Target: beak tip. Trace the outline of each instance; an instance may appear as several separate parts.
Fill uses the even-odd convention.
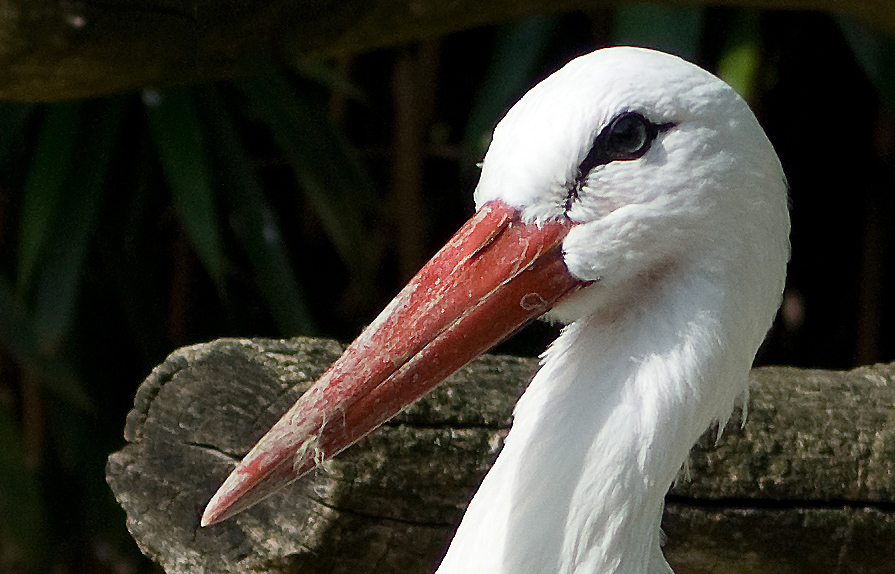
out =
[[[227,508],[229,505],[222,504],[220,500],[220,491],[214,495],[205,508],[200,520],[200,526],[204,527],[212,525],[222,521],[227,517]]]
[[[245,499],[250,498],[244,495],[251,490],[247,485],[239,482],[234,471],[218,489],[207,504],[200,520],[200,526],[204,527],[218,523],[223,521],[251,505],[244,504]]]
[[[250,452],[227,477],[208,502],[200,520],[200,525],[204,527],[221,522],[257,504],[281,488],[298,478],[291,463],[292,458],[282,454],[289,449],[282,449],[262,439],[259,443],[264,454],[268,455],[272,449],[275,455],[266,461],[259,460],[259,455],[255,456]],[[269,462],[275,461],[267,467],[262,462]]]
[[[227,517],[216,513],[209,512],[207,508],[201,518],[200,523],[200,527],[206,527],[211,526],[223,521]]]

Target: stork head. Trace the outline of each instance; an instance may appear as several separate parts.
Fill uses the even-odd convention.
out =
[[[747,106],[728,86],[710,74],[674,56],[637,48],[612,48],[581,56],[536,86],[514,106],[496,128],[476,193],[477,213],[421,271],[342,356],[248,454],[215,495],[202,518],[203,525],[217,522],[251,505],[356,441],[458,368],[530,320],[552,310],[561,320],[572,321],[636,296],[671,270],[695,268],[726,281],[741,297],[733,298],[761,311],[754,330],[766,330],[782,290],[782,274],[788,252],[785,183],[776,154]],[[756,290],[748,274],[768,274]]]
[[[478,206],[499,200],[518,209],[524,221],[536,223],[567,219],[573,226],[563,242],[564,261],[573,276],[601,284],[552,311],[553,316],[567,323],[598,308],[614,287],[634,294],[638,285],[672,268],[694,264],[711,265],[731,283],[765,291],[755,296],[765,301],[761,323],[767,328],[764,316],[776,310],[789,253],[789,225],[785,177],[774,150],[747,104],[731,87],[706,71],[673,55],[640,48],[621,47],[599,50],[575,59],[526,93],[498,125],[485,159],[475,198]]]

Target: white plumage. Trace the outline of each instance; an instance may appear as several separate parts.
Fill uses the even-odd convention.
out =
[[[716,420],[724,425],[736,400],[745,396],[750,365],[780,303],[789,251],[789,224],[784,174],[772,147],[747,105],[722,80],[674,56],[638,48],[611,48],[579,57],[529,91],[497,126],[475,195],[480,211],[421,272],[317,384],[247,456],[209,503],[202,524],[219,522],[310,469],[319,458],[331,457],[421,393],[417,380],[429,386],[454,369],[526,320],[549,308],[551,317],[568,325],[544,356],[542,367],[519,402],[506,445],[470,505],[438,573],[445,574],[666,574],[671,571],[661,552],[659,526],[665,494],[698,436]],[[480,329],[491,329],[493,321],[504,321],[465,354],[452,354]],[[538,247],[531,254],[506,256],[527,242]],[[494,268],[511,278],[485,278]],[[471,285],[494,280],[478,294]],[[540,291],[532,277],[554,286]],[[508,299],[504,307],[487,307],[499,299]]]
[[[576,223],[563,243],[564,258],[573,276],[597,282],[564,301],[550,314],[569,324],[543,357],[543,365],[515,409],[514,423],[504,448],[470,506],[438,574],[485,572],[492,574],[629,574],[670,572],[661,552],[659,526],[664,496],[697,438],[715,420],[726,422],[735,400],[746,393],[748,369],[780,303],[789,251],[789,225],[784,175],[772,147],[745,102],[718,78],[674,56],[637,48],[612,48],[579,57],[529,91],[497,126],[476,193],[477,204],[499,199],[522,210],[523,218],[540,221],[566,216]],[[565,207],[569,184],[596,137],[615,116],[635,111],[657,124],[673,123],[638,160],[612,162],[592,169],[570,210]]]

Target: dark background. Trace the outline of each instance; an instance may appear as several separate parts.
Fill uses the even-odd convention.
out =
[[[280,337],[308,334],[350,340],[472,212],[472,192],[489,131],[504,112],[525,90],[573,57],[610,44],[655,46],[681,55],[726,78],[748,99],[779,153],[791,185],[793,252],[783,310],[757,361],[835,370],[895,358],[889,288],[892,272],[890,219],[895,158],[895,73],[892,39],[854,20],[818,13],[761,11],[732,8],[673,8],[645,6],[532,18],[369,53],[290,65],[280,61],[259,62],[258,75],[228,82],[142,91],[83,101],[42,104],[0,102],[0,520],[0,572],[151,572],[124,528],[124,519],[102,478],[106,455],[122,446],[124,420],[139,382],[176,347],[220,337]],[[499,348],[499,352],[537,355],[555,334],[551,327],[536,324]]]

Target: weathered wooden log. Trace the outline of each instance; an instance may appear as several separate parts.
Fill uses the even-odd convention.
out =
[[[230,78],[257,73],[259,62],[273,57],[286,64],[305,57],[362,52],[534,14],[611,7],[620,0],[494,0],[484,3],[478,0],[397,0],[305,1],[283,0],[224,2],[209,0],[42,0],[0,0],[0,99],[47,101],[97,96],[147,86],[166,86]],[[757,8],[821,10],[856,16],[881,29],[895,32],[895,5],[887,0],[692,0],[694,4],[747,6]]]
[[[205,572],[420,573],[433,572],[469,499],[498,451],[510,424],[512,406],[538,365],[531,359],[485,356],[462,369],[439,388],[321,469],[235,518],[208,528],[198,527],[204,505],[237,461],[342,350],[331,340],[295,339],[291,340],[221,340],[178,350],[151,373],[138,392],[124,432],[128,445],[108,459],[107,479],[127,515],[128,527],[145,554],[162,565],[168,574]],[[827,573],[895,573],[895,364],[843,372],[804,371],[788,368],[764,368],[753,371],[752,399],[746,426],[731,423],[715,445],[715,433],[708,433],[692,454],[689,480],[683,480],[670,492],[663,526],[669,536],[665,552],[678,574]]]

